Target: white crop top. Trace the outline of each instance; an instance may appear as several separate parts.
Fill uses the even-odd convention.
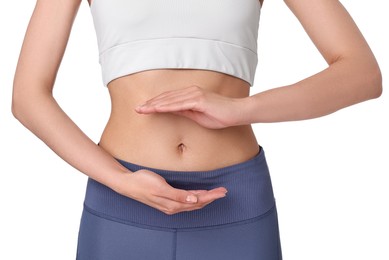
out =
[[[228,74],[244,80],[252,86],[258,61],[257,54],[257,42],[259,21],[261,6],[258,0],[92,0],[91,11],[96,32],[99,51],[99,62],[101,66],[104,85],[117,78],[134,73],[147,70],[169,68],[184,68],[210,70]]]

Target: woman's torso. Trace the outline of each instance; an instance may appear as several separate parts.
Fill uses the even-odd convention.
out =
[[[251,158],[257,154],[259,147],[250,125],[235,126],[222,129],[207,129],[186,118],[171,114],[155,114],[149,115],[139,114],[133,109],[145,101],[165,91],[187,87],[191,85],[197,85],[207,90],[226,96],[238,98],[249,96],[250,85],[241,79],[226,74],[213,71],[188,69],[155,69],[128,75],[111,81],[108,87],[112,103],[111,115],[100,140],[100,146],[117,158],[137,164],[157,168],[183,171],[198,170],[208,170],[223,167],[244,161]]]
[[[257,35],[261,4],[257,0],[229,1],[172,1],[164,4],[159,1],[94,0],[91,7],[99,48],[99,60],[102,67],[104,85],[108,86],[112,102],[112,112],[99,144],[116,158],[154,168],[186,171],[215,169],[244,161],[257,155],[259,147],[250,125],[231,127],[217,130],[207,129],[186,118],[171,114],[159,114],[145,115],[135,113],[135,107],[166,91],[195,85],[222,95],[236,98],[247,97],[254,78],[257,61]]]

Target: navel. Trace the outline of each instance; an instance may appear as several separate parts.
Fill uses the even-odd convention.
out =
[[[186,147],[185,144],[181,143],[177,146],[177,148],[179,153],[182,154],[186,151]]]

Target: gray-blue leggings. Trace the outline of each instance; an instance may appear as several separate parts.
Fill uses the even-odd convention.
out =
[[[199,171],[185,172],[161,170],[133,164],[118,159],[119,162],[132,171],[144,168],[160,174],[174,187],[185,189],[210,189],[221,186],[226,187],[228,191],[227,196],[214,202],[199,210],[171,215],[167,215],[146,205],[118,194],[107,187],[91,179],[88,182],[78,241],[77,260],[220,260],[282,260],[276,207],[269,173],[263,149],[255,157],[245,162],[210,171]]]

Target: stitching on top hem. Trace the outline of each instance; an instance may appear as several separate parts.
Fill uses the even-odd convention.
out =
[[[119,43],[113,46],[101,51],[99,54],[100,57],[110,50],[120,47],[127,44],[134,43],[142,42],[147,41],[159,40],[176,39],[191,39],[198,40],[211,41],[223,43],[230,45],[247,50],[257,55],[257,52],[247,47],[241,46],[237,44],[229,42],[213,39],[209,39],[194,37],[164,37],[162,38],[154,38],[138,40],[123,42],[124,43]]]

